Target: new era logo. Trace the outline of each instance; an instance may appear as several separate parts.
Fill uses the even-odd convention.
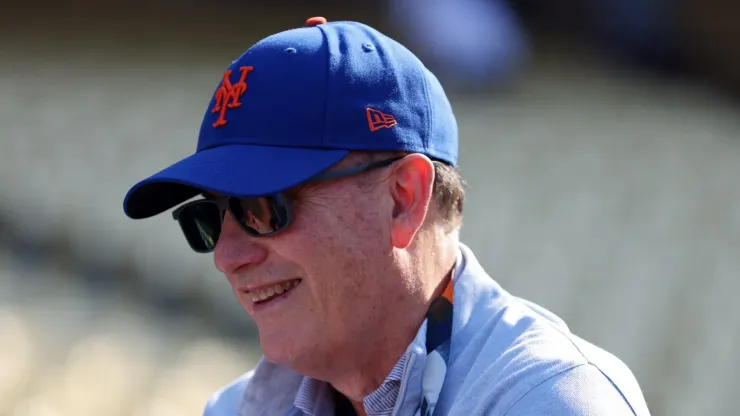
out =
[[[370,131],[373,132],[385,128],[391,128],[397,124],[396,119],[392,115],[388,114],[370,108],[366,108],[366,112]]]

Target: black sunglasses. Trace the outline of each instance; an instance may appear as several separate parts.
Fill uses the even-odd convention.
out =
[[[291,206],[291,199],[284,191],[273,195],[247,198],[227,197],[195,200],[179,207],[173,212],[173,218],[178,221],[183,232],[191,248],[197,253],[208,253],[213,251],[219,238],[225,213],[228,210],[247,234],[253,237],[266,237],[273,236],[288,228],[293,220],[293,214]],[[323,172],[309,179],[306,183],[314,183],[338,179],[355,175],[363,172],[388,166],[403,158],[400,157],[334,171]]]

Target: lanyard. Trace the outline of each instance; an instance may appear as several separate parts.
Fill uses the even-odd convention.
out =
[[[426,342],[427,356],[422,381],[422,390],[423,394],[420,415],[425,416],[432,416],[442,388],[446,374],[449,355],[452,328],[453,308],[453,280],[451,277],[442,295],[433,301],[427,313],[427,333]]]

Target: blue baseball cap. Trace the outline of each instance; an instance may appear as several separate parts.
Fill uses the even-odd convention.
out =
[[[330,22],[321,17],[308,19],[306,27],[284,31],[266,38],[255,44],[229,66],[221,79],[204,115],[195,153],[134,185],[125,196],[124,211],[129,218],[140,219],[154,216],[206,191],[237,197],[249,197],[271,195],[297,186],[339,162],[352,151],[382,151],[420,153],[456,167],[458,151],[458,132],[456,120],[446,94],[436,77],[404,46],[366,25],[355,22]]]

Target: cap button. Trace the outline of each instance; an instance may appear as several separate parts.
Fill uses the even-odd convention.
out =
[[[309,18],[306,22],[306,26],[311,27],[316,26],[322,24],[326,24],[328,20],[324,17],[317,16],[319,17],[313,17]]]

